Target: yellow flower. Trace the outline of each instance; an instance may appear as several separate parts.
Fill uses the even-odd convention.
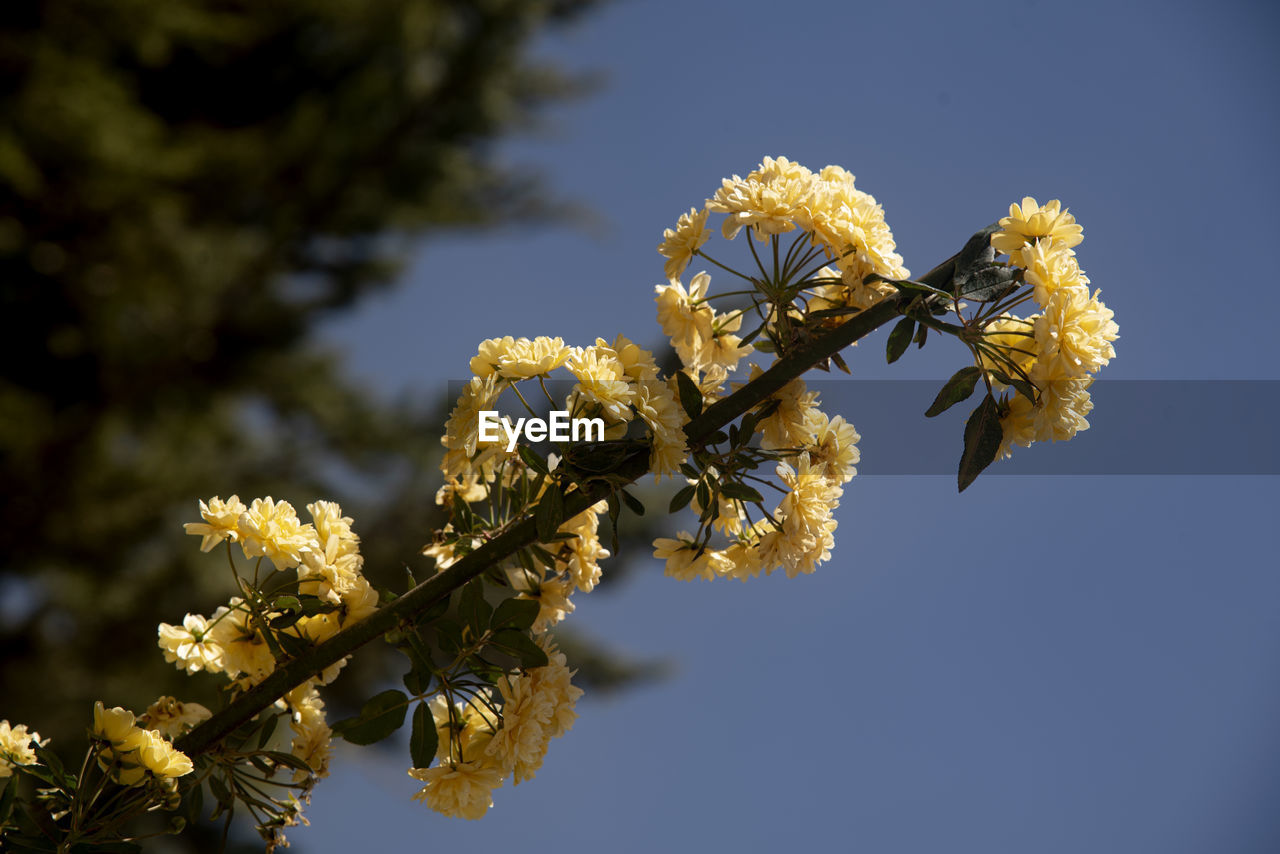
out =
[[[267,556],[279,571],[296,567],[301,559],[301,554],[313,544],[315,533],[311,524],[301,524],[292,505],[286,501],[276,502],[270,496],[253,500],[248,510],[241,514],[238,525],[241,545],[246,557]]]
[[[860,460],[860,453],[856,444],[861,438],[854,427],[840,416],[831,419],[824,413],[819,412],[819,417],[809,422],[812,429],[811,437],[805,445],[810,458],[812,472],[843,483],[851,480],[856,474],[855,466]]]
[[[992,236],[991,245],[999,252],[1012,256],[1024,246],[1045,238],[1061,244],[1068,248],[1078,245],[1082,240],[1082,227],[1076,224],[1074,217],[1062,208],[1059,200],[1051,200],[1041,207],[1033,197],[1024,197],[1021,206],[1015,203],[1010,206],[1009,216],[998,221],[1002,230]]]
[[[222,663],[229,678],[234,679],[242,676],[254,685],[275,670],[275,660],[268,646],[252,623],[252,618],[243,600],[236,597],[231,599],[228,605],[219,607],[210,620],[212,636],[223,652]]]
[[[708,211],[727,214],[721,230],[725,238],[731,241],[742,227],[750,226],[758,240],[767,240],[770,235],[788,232],[799,226],[805,229],[810,227],[808,204],[814,189],[814,176],[810,170],[784,157],[775,158],[765,157],[759,167],[745,178],[735,175],[730,179],[725,179],[713,198],[707,200],[706,207]]]
[[[475,459],[477,452],[486,449],[479,442],[479,411],[493,409],[505,384],[495,372],[482,376],[474,377],[464,389],[446,423],[445,432],[440,441],[447,450],[441,463],[441,470],[448,476],[462,478],[482,470],[483,459]],[[490,446],[500,448],[501,442],[492,442]]]
[[[179,669],[191,674],[201,670],[216,674],[223,670],[223,650],[213,637],[211,628],[206,618],[200,615],[188,614],[180,627],[161,622],[158,627],[158,642],[166,662],[175,663]]]
[[[983,342],[996,350],[1025,373],[1030,372],[1037,358],[1038,346],[1033,331],[1035,322],[1034,318],[1023,319],[1007,314],[1002,314],[988,322],[983,328]],[[992,357],[984,352],[980,352],[980,364],[984,371],[998,371],[1012,378],[1019,378],[1017,372],[1005,361]]]
[[[658,248],[659,253],[668,259],[664,266],[665,275],[669,279],[678,279],[692,258],[693,254],[709,239],[710,234],[705,227],[709,211],[705,209],[699,210],[691,208],[689,213],[680,215],[676,229],[665,229],[663,235],[664,241]]]
[[[239,519],[246,509],[235,494],[225,501],[215,496],[207,504],[204,500],[199,501],[203,523],[184,523],[184,529],[187,534],[202,536],[201,551],[207,552],[224,539],[229,539],[234,543],[238,538],[238,525]]]
[[[673,475],[686,460],[688,451],[683,426],[685,415],[672,390],[666,383],[653,379],[639,381],[635,388],[633,407],[652,432],[653,440],[650,456],[650,468],[659,482],[664,475]]]
[[[580,349],[572,355],[565,365],[578,381],[574,387],[570,403],[566,408],[571,411],[576,411],[575,403],[583,399],[597,405],[607,419],[617,422],[631,421],[630,405],[634,397],[633,388],[627,380],[623,364],[609,347],[593,346]]]
[[[440,693],[436,695],[427,703],[437,731],[437,758],[442,764],[466,760],[483,762],[488,747],[499,725],[498,717],[486,703],[491,701],[489,689],[483,690],[483,700],[478,696],[454,703],[451,711],[446,697]]]
[[[155,776],[161,778],[174,778],[186,775],[193,770],[193,764],[190,758],[180,751],[176,750],[159,732],[151,730],[142,730],[142,738],[137,750],[141,765]]]
[[[150,729],[157,731],[170,738],[176,738],[208,719],[212,714],[209,709],[200,704],[192,702],[181,702],[170,696],[160,696],[146,711],[140,720]]]
[[[881,284],[863,285],[862,279],[873,273],[892,279],[905,279],[911,276],[896,248],[893,236],[885,220],[882,206],[878,204],[873,196],[856,188],[853,175],[839,166],[827,166],[819,173],[809,205],[815,242],[822,245],[843,275],[844,280],[852,289],[850,304],[865,308],[894,291],[891,286]]]
[[[558,623],[576,609],[570,598],[574,585],[573,579],[553,578],[541,581],[538,591],[531,593],[520,593],[518,598],[529,599],[539,602],[540,611],[531,629],[534,633],[541,633]]]
[[[508,675],[501,678],[498,685],[503,701],[501,726],[493,736],[486,750],[504,771],[513,773],[516,785],[534,776],[544,760],[549,740],[558,737],[571,728],[577,716],[574,708],[583,691],[570,683],[574,672],[568,669],[565,657],[550,640],[544,639],[539,642],[548,657],[548,664],[516,676]]]
[[[715,313],[706,302],[710,276],[705,272],[700,272],[692,278],[687,293],[679,280],[673,280],[667,285],[655,286],[659,322],[684,365],[694,368],[699,362],[699,353],[706,342],[712,338]]]
[[[689,532],[680,531],[675,539],[667,538],[658,538],[653,541],[654,557],[666,561],[664,574],[682,581],[692,581],[696,578],[710,579],[714,577],[714,570],[710,563],[706,549],[699,555],[697,543]]]
[[[311,776],[322,778],[328,776],[328,763],[330,758],[332,732],[326,721],[323,701],[320,697],[314,680],[310,680],[289,693],[285,698],[291,713],[290,727],[294,734],[290,749],[291,754],[307,763],[311,771],[311,775],[301,770],[295,771],[293,783],[304,783]]]
[[[0,779],[6,778],[12,775],[14,767],[21,765],[32,765],[38,761],[32,744],[43,746],[47,741],[41,741],[38,733],[30,730],[24,725],[11,726],[8,720],[0,720]]]
[[[1033,286],[1035,300],[1042,307],[1047,306],[1053,293],[1061,289],[1079,289],[1087,295],[1089,280],[1080,270],[1074,252],[1063,243],[1056,241],[1039,241],[1033,245],[1026,247],[1018,253],[1015,263],[1026,268],[1025,281]]]
[[[495,373],[499,376],[518,380],[548,374],[563,364],[571,354],[571,349],[566,347],[562,339],[540,336],[532,340],[525,338],[515,339],[509,335],[502,338],[488,339],[480,344],[478,355],[471,360],[470,366],[472,373],[479,377],[485,377]]]
[[[426,784],[413,798],[425,802],[430,808],[447,816],[471,819],[481,819],[493,804],[491,792],[502,785],[503,774],[500,770],[477,761],[441,765],[428,769],[411,768],[408,773],[412,777]]]
[[[1118,327],[1113,320],[1114,313],[1094,296],[1090,297],[1084,289],[1064,289],[1054,292],[1042,314],[1034,319],[1034,332],[1039,354],[1037,368],[1044,379],[1072,379],[1095,373],[1116,355],[1111,343],[1118,338]]]

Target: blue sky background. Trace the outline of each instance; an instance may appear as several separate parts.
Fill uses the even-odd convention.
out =
[[[834,557],[813,576],[687,585],[663,577],[655,560],[619,590],[578,597],[574,625],[620,649],[676,663],[670,679],[615,696],[584,699],[574,731],[555,742],[535,781],[495,792],[496,806],[482,822],[442,819],[412,800],[407,753],[341,747],[295,841],[311,852],[441,849],[645,852],[706,847],[755,853],[811,845],[870,852],[1272,852],[1280,850],[1280,575],[1274,545],[1280,482],[1273,476],[999,476],[997,467],[960,496],[952,476],[859,475],[844,492]],[[326,330],[356,372],[389,394],[443,396],[484,337],[556,334],[577,345],[622,333],[646,346],[661,342],[651,296],[663,273],[655,246],[678,215],[769,155],[847,167],[882,204],[909,268],[922,273],[1025,195],[1062,199],[1086,229],[1078,258],[1120,323],[1119,351],[1104,380],[1280,380],[1269,319],[1280,315],[1274,255],[1280,240],[1280,109],[1280,18],[1268,3],[687,3],[631,1],[603,10],[540,48],[556,61],[605,75],[597,94],[556,110],[539,133],[504,146],[504,159],[543,172],[552,191],[598,212],[597,226],[439,236],[423,245],[403,287]],[[962,349],[939,341],[886,367],[881,335],[849,356],[856,377],[943,380],[966,362]],[[1242,395],[1236,407],[1213,407],[1172,451],[1193,458],[1235,436],[1254,405]],[[861,430],[867,463],[894,423],[883,411],[860,418],[856,389],[824,396]],[[1089,431],[1066,446],[1019,451],[1065,453],[1125,432],[1100,403]],[[1265,428],[1248,440],[1275,471]],[[936,439],[960,449],[956,426],[939,425]],[[899,414],[917,432],[924,403]]]

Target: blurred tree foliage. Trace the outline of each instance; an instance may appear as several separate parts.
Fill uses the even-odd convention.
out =
[[[80,750],[94,699],[141,710],[162,691],[213,705],[213,680],[191,680],[163,662],[155,644],[156,623],[214,607],[232,591],[221,557],[200,555],[179,524],[196,518],[196,497],[273,495],[301,506],[319,496],[340,499],[365,540],[368,571],[376,584],[403,589],[405,560],[422,576],[425,558],[414,558],[432,526],[441,401],[390,404],[357,388],[309,336],[318,322],[390,282],[409,241],[436,227],[477,226],[548,213],[536,182],[495,166],[490,144],[578,86],[572,78],[527,58],[530,39],[593,6],[596,0],[22,0],[0,4],[0,534],[0,717],[27,723],[70,751]],[[364,657],[360,675],[338,681],[358,691],[379,673]],[[605,656],[603,678],[626,678],[628,670]]]

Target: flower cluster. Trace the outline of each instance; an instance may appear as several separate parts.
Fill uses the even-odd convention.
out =
[[[224,501],[216,497],[200,504],[203,522],[185,524],[186,533],[202,537],[202,550],[207,551],[223,540],[240,544],[246,558],[268,558],[276,571],[295,570],[299,592],[317,604],[280,633],[317,644],[375,612],[379,595],[362,574],[363,560],[359,552],[359,537],[351,530],[351,521],[334,502],[318,501],[307,506],[313,521],[302,524],[291,503],[266,497],[254,500],[247,508],[235,495]],[[239,690],[258,683],[275,669],[276,659],[261,622],[281,617],[280,610],[255,608],[255,603],[237,595],[209,617],[188,613],[181,625],[159,624],[159,644],[166,660],[187,672],[224,673]],[[340,664],[323,673],[319,684],[326,684],[336,677]],[[251,587],[236,577],[246,595]]]
[[[814,571],[817,564],[830,559],[836,525],[833,515],[843,491],[843,485],[854,477],[860,456],[856,444],[860,437],[854,428],[840,416],[830,418],[818,408],[818,394],[808,390],[803,380],[794,379],[773,396],[773,412],[755,423],[761,449],[776,452],[776,475],[786,492],[772,512],[752,521],[749,501],[733,490],[722,490],[712,498],[717,503],[710,515],[711,525],[729,540],[724,548],[709,548],[707,539],[681,531],[676,538],[657,538],[654,556],[665,561],[665,574],[681,580],[732,578],[744,580],[782,568],[789,577]],[[705,516],[706,502],[699,495],[700,483],[720,480],[722,473],[713,467],[700,478],[688,479],[694,489],[693,508]],[[752,378],[760,375],[759,367],[752,366]]]
[[[909,276],[877,200],[855,187],[854,175],[835,165],[816,172],[785,158],[766,158],[754,172],[726,180],[704,207],[682,216],[660,246],[669,283],[656,286],[659,321],[701,398],[721,397],[727,377],[754,348],[750,342],[763,333],[769,345],[760,349],[781,353],[816,330],[833,325],[897,292],[887,281]],[[790,576],[811,571],[830,556],[836,524],[832,514],[858,460],[856,429],[841,417],[830,418],[817,407],[817,397],[797,378],[745,420],[729,450],[705,454],[687,474],[690,500],[703,519],[699,533],[655,540],[655,556],[665,561],[667,574],[680,579],[731,577],[744,579],[781,568]],[[772,265],[766,265],[752,247],[757,271],[734,274],[752,285],[747,297],[760,323],[754,331],[740,335],[747,308],[721,313],[711,308],[710,277],[705,271],[693,276],[686,290],[679,278],[696,254],[725,269],[730,269],[703,250],[711,235],[706,220],[711,213],[725,214],[720,234],[729,241],[747,227],[759,242],[772,242]],[[783,496],[771,513],[763,510],[763,497],[745,482],[751,468],[773,459]],[[721,532],[729,542],[722,548],[710,548],[711,529]],[[772,453],[753,453],[747,442],[757,435],[759,450]],[[778,239],[785,234],[793,238],[785,253]],[[757,520],[748,513],[752,503],[762,510]],[[752,381],[762,370],[752,364]]]
[[[441,465],[447,481],[436,500],[441,503],[455,493],[468,502],[484,500],[495,481],[516,476],[521,463],[507,434],[488,439],[481,437],[480,412],[495,411],[501,392],[510,388],[527,407],[528,403],[517,387],[521,381],[536,379],[552,409],[562,402],[552,399],[545,382],[553,371],[562,367],[576,379],[562,407],[574,419],[600,418],[604,424],[604,437],[611,439],[626,435],[630,423],[639,422],[651,438],[650,467],[657,478],[674,473],[685,458],[685,443],[680,410],[669,384],[661,380],[652,355],[620,335],[611,344],[601,339],[589,347],[569,347],[559,338],[518,339],[509,336],[483,341],[470,365],[473,375],[460,396],[448,420],[442,442],[446,450]]]
[[[577,715],[573,708],[583,691],[571,684],[572,671],[549,637],[544,634],[538,643],[547,655],[548,665],[502,676],[496,683],[502,699],[499,707],[488,689],[476,691],[465,700],[450,703],[445,694],[436,695],[429,704],[438,737],[437,764],[431,767],[410,768],[407,774],[425,784],[414,797],[444,815],[472,819],[482,818],[492,805],[492,791],[501,786],[509,775],[516,785],[533,777],[543,762],[550,739],[569,731]]]
[[[201,550],[208,551],[221,542],[236,543],[247,559],[268,560],[274,573],[294,572],[296,596],[267,601],[260,592],[263,580],[256,568],[253,583],[235,573],[241,593],[209,616],[188,613],[180,625],[159,624],[157,640],[166,660],[190,675],[200,671],[225,674],[235,692],[258,684],[276,669],[280,655],[325,641],[343,628],[366,619],[378,608],[379,596],[364,576],[358,537],[338,504],[320,500],[307,506],[312,521],[303,523],[290,503],[266,497],[245,505],[234,495],[225,500],[216,497],[200,503],[202,522],[185,524],[186,533],[202,537]],[[309,767],[310,773],[297,768],[294,783],[307,784],[326,775],[331,735],[317,687],[333,681],[347,659],[343,659],[283,697],[277,707],[288,716],[294,735],[290,752]],[[188,727],[209,714],[201,707],[162,697],[146,714],[158,728]]]
[[[1096,373],[1114,357],[1118,328],[1111,311],[1098,298],[1098,291],[1089,292],[1089,279],[1080,268],[1073,248],[1082,242],[1082,229],[1056,199],[1040,206],[1034,198],[1028,197],[1010,207],[1009,215],[999,221],[1001,230],[991,236],[991,246],[998,252],[1007,254],[1012,265],[1023,268],[1025,281],[1041,311],[1023,319],[1006,313],[986,324],[980,360],[984,369],[1011,377],[1021,377],[1037,389],[1036,401],[1023,394],[1010,395],[1001,417],[1003,436],[999,456],[1009,456],[1013,445],[1029,446],[1033,441],[1064,440],[1089,427],[1086,417],[1094,407],[1088,390]]]

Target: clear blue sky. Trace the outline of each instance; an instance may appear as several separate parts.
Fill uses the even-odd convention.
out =
[[[834,558],[811,577],[686,585],[663,577],[657,561],[620,590],[578,597],[574,624],[624,650],[677,663],[668,681],[602,700],[584,699],[575,730],[555,743],[535,781],[495,792],[497,805],[481,823],[442,819],[413,801],[407,754],[341,747],[295,841],[311,852],[366,850],[759,851],[808,846],[886,854],[996,852],[1280,852],[1280,565],[1274,550],[1280,479],[1260,476],[1057,476],[985,476],[959,496],[952,476],[859,476],[846,489]],[[542,47],[547,57],[605,75],[598,93],[552,113],[542,134],[504,146],[503,158],[544,172],[553,191],[596,210],[600,227],[441,236],[425,244],[404,286],[327,331],[329,341],[350,351],[352,369],[389,393],[442,396],[486,336],[549,334],[580,345],[621,333],[649,345],[660,341],[652,304],[661,230],[712,193],[723,176],[750,171],[765,154],[847,167],[882,204],[909,267],[922,273],[1024,195],[1063,199],[1086,229],[1078,257],[1121,325],[1118,356],[1102,377],[1133,380],[1280,380],[1275,339],[1265,323],[1280,314],[1272,254],[1280,243],[1279,17],[1269,3],[686,3],[620,2]],[[942,379],[964,363],[961,351],[935,344],[887,368],[874,341],[849,358],[858,377]],[[1231,438],[1246,410],[1215,412],[1178,452],[1192,457]],[[1110,429],[1101,406],[1092,431],[1054,452],[1068,452]],[[891,438],[862,432],[864,457]],[[861,426],[855,394],[840,413]],[[959,446],[952,427],[938,439]]]

